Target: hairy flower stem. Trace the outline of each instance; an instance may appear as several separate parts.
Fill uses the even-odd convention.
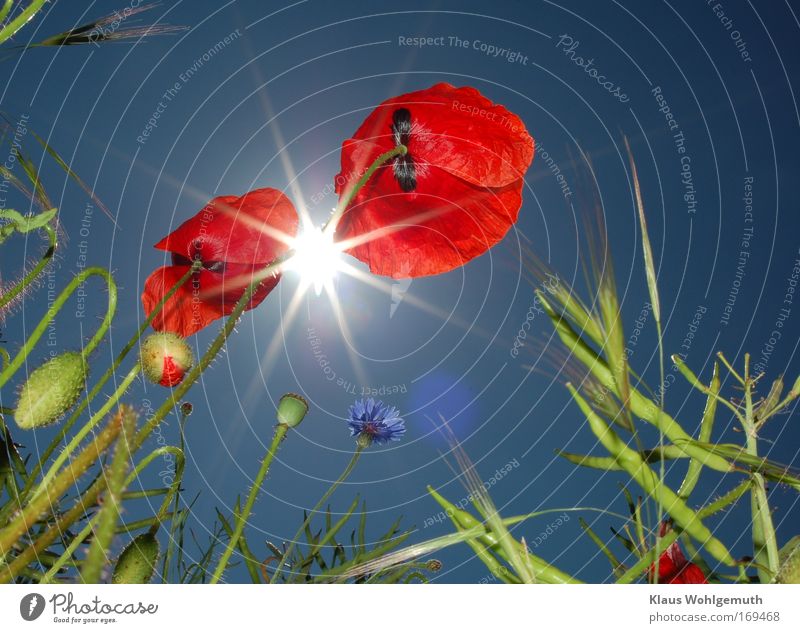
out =
[[[234,530],[210,580],[210,584],[216,584],[220,581],[227,566],[230,558],[242,535],[246,524],[264,480],[268,472],[280,444],[286,436],[289,429],[287,424],[277,424],[271,444],[254,481],[244,506],[240,512],[236,514],[236,520]]]
[[[155,458],[168,454],[172,455],[176,464],[176,476],[165,497],[160,510],[155,519],[155,523],[150,527],[150,532],[154,534],[166,516],[165,509],[176,496],[182,482],[182,475],[185,464],[185,457],[182,450],[174,446],[163,446],[151,453],[137,464],[132,472],[128,475],[123,487],[128,488],[138,476]],[[85,543],[100,518],[100,514],[95,514],[65,548],[62,554],[50,564],[50,569],[41,576],[39,583],[52,583],[56,574],[64,567],[70,563],[75,552],[81,545]],[[41,554],[37,552],[36,558],[41,560]]]
[[[100,583],[103,570],[109,561],[109,553],[122,509],[122,496],[126,486],[125,482],[130,461],[129,439],[133,434],[138,415],[129,407],[121,407],[122,417],[122,427],[120,436],[116,443],[114,454],[109,467],[104,470],[101,476],[108,480],[108,489],[98,516],[97,525],[86,557],[83,562],[80,573],[82,582],[92,584]]]
[[[119,434],[122,427],[124,411],[117,414],[100,434],[92,440],[58,476],[39,494],[35,496],[12,522],[0,532],[0,561],[4,560],[17,541],[21,537],[32,528],[34,524],[48,509],[52,509],[56,504],[58,499],[73,485],[111,444]]]
[[[57,235],[53,228],[46,224],[43,228],[47,233],[49,241],[49,247],[39,262],[14,286],[0,296],[0,312],[17,297],[24,292],[27,288],[40,274],[52,259],[55,254],[57,243]]]
[[[116,285],[110,273],[104,269],[96,267],[86,269],[74,277],[53,303],[45,316],[36,327],[17,354],[0,375],[0,387],[4,386],[10,377],[18,370],[40,338],[44,335],[55,316],[65,305],[70,296],[91,276],[99,276],[105,280],[108,288],[108,302],[106,314],[100,326],[81,353],[86,358],[93,352],[108,331],[116,311],[117,293]]]
[[[21,494],[20,502],[24,503],[33,488],[36,478],[51,455],[61,443],[83,412],[97,395],[122,362],[135,347],[138,341],[155,318],[162,310],[165,304],[190,277],[200,265],[199,261],[192,266],[164,296],[119,353],[112,364],[93,387],[61,427],[59,432],[53,439],[37,461],[30,473],[25,486]]]
[[[278,563],[275,571],[270,580],[270,584],[274,584],[277,580],[287,560],[289,560],[296,544],[314,516],[335,491],[349,476],[355,467],[363,451],[364,447],[359,443],[350,461],[339,477],[328,489],[309,513],[289,543],[286,550]]]

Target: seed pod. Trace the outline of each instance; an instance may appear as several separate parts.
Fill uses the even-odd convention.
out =
[[[112,576],[112,584],[145,584],[149,583],[153,575],[160,553],[160,547],[157,539],[153,534],[147,532],[137,536],[124,548],[117,561]]]
[[[75,403],[84,389],[88,366],[80,352],[66,352],[49,360],[32,372],[23,386],[20,392],[15,414],[17,424],[24,429],[34,429],[54,423],[64,415]]]
[[[782,584],[800,584],[800,536],[796,536],[791,539],[781,549],[779,553],[780,568],[775,581]]]
[[[789,394],[796,398],[800,393],[800,376],[798,376],[798,377],[795,381]]]
[[[286,393],[280,400],[277,412],[277,418],[279,423],[284,424],[292,428],[298,425],[304,418],[308,411],[308,405],[306,401],[302,396],[292,393]]]
[[[194,363],[194,357],[188,344],[179,336],[171,332],[158,332],[147,337],[141,346],[140,359],[143,371],[148,380],[166,387],[173,387],[181,382],[186,372],[190,370]]]

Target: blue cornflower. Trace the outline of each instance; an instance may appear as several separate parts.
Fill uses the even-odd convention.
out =
[[[396,408],[386,405],[381,401],[370,398],[356,401],[350,408],[348,424],[351,431],[351,436],[356,436],[360,444],[367,446],[374,442],[381,444],[391,441],[398,441],[405,432],[404,422]]]

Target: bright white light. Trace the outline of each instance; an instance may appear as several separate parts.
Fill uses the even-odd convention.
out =
[[[342,251],[338,244],[334,243],[332,232],[323,230],[307,223],[301,234],[296,237],[292,244],[295,254],[287,261],[285,269],[295,271],[299,274],[304,287],[313,286],[318,297],[324,288],[330,292],[334,289],[332,283],[338,271],[342,269],[341,255]]]

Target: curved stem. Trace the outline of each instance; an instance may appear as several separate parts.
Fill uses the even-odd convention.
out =
[[[303,532],[307,527],[316,513],[339,486],[350,474],[356,465],[363,451],[363,447],[359,443],[350,461],[339,477],[329,488],[306,517],[304,521],[298,529],[280,560],[270,580],[270,584],[274,584],[286,562],[290,557]]]
[[[39,262],[12,288],[0,296],[0,311],[24,291],[27,287],[44,269],[52,259],[55,253],[57,245],[57,236],[55,231],[48,224],[43,227],[47,233],[49,240],[49,247]]]
[[[221,579],[230,558],[242,535],[249,516],[251,512],[258,494],[280,444],[287,434],[289,427],[285,424],[277,424],[271,444],[254,481],[247,499],[243,508],[236,518],[234,530],[210,580],[210,584],[217,584]]]
[[[82,352],[84,358],[91,354],[105,335],[110,326],[116,309],[117,297],[116,285],[110,273],[103,268],[94,267],[86,269],[74,277],[53,303],[45,316],[36,327],[31,335],[11,362],[0,375],[0,387],[4,386],[7,381],[19,368],[25,360],[32,349],[44,334],[58,312],[62,309],[73,292],[91,276],[100,276],[106,281],[108,292],[108,306],[104,319],[95,334],[90,340]]]
[[[390,160],[398,156],[404,155],[409,151],[405,145],[399,145],[394,148],[378,156],[375,160],[359,179],[352,188],[345,192],[341,197],[334,213],[325,225],[322,231],[327,231],[334,232],[339,221],[347,208],[360,190],[368,181],[377,169]]]
[[[49,458],[66,436],[82,413],[97,395],[122,362],[136,345],[142,335],[161,311],[166,303],[189,278],[195,270],[193,265],[164,296],[142,323],[138,330],[122,349],[114,361],[73,412],[36,462],[31,472],[21,495],[23,502],[32,489],[36,478]]]

